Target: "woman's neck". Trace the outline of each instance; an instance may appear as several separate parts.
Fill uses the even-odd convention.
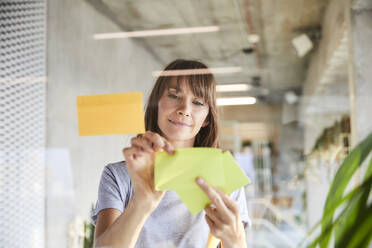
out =
[[[194,143],[195,139],[190,139],[192,140],[169,140],[169,141],[173,146],[175,149],[182,148],[186,148],[193,147],[194,145]]]

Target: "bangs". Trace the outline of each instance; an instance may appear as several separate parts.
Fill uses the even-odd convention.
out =
[[[177,92],[180,91],[181,87],[181,83],[187,83],[186,87],[188,87],[191,91],[195,97],[201,98],[207,103],[211,103],[213,102],[215,97],[214,98],[215,86],[213,76],[210,74],[195,74],[191,75],[186,75],[174,77],[169,77],[166,84],[167,84],[167,88],[169,88],[172,81],[175,77],[175,79],[177,83],[177,89],[176,87]]]
[[[215,80],[213,74],[209,70],[207,66],[202,63],[197,61],[187,60],[176,60],[168,65],[163,72],[169,71],[196,70],[201,70],[205,72],[199,74],[179,75],[161,77],[165,80],[167,89],[169,87],[171,82],[176,78],[177,86],[177,91],[181,90],[180,89],[180,85],[182,82],[186,82],[189,88],[196,97],[201,98],[207,103],[212,104],[215,100]],[[205,70],[208,70],[206,74]]]

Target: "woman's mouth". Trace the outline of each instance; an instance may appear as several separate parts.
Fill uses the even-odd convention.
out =
[[[189,125],[183,122],[178,121],[174,121],[169,119],[167,120],[174,125],[181,127],[191,127],[191,125]]]

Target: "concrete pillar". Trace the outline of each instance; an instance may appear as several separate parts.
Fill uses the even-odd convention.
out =
[[[360,0],[358,1],[354,1],[352,8],[349,12],[350,17],[348,26],[349,30],[350,44],[350,63],[349,69],[350,75],[349,84],[350,88],[351,110],[352,132],[352,139],[353,145],[357,144],[369,134],[372,132],[372,122],[371,118],[372,114],[372,0]]]

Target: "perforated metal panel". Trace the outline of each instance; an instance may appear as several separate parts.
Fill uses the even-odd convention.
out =
[[[45,164],[44,160],[45,140],[45,68],[46,2],[42,0],[0,0],[0,147],[0,247],[44,247],[45,219]]]

